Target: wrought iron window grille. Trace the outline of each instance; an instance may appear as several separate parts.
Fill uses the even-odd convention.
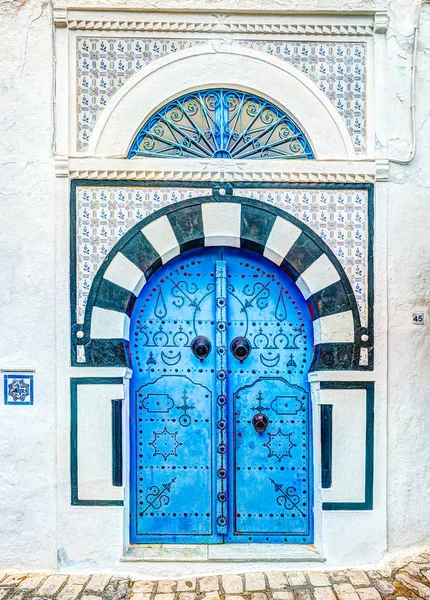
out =
[[[281,158],[288,159],[314,159],[311,147],[303,132],[290,116],[270,102],[258,96],[245,92],[231,89],[217,88],[188,93],[166,104],[147,120],[135,138],[131,146],[128,157],[196,158],[255,159]]]

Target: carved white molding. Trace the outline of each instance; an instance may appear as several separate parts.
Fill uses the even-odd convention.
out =
[[[59,155],[56,155],[54,160],[55,168],[55,175],[60,178],[63,177],[68,177],[69,175],[69,164],[68,157]]]
[[[59,28],[63,28],[68,27],[68,21],[67,8],[63,6],[59,5],[55,5],[53,9],[53,19],[55,26]]]
[[[222,182],[267,182],[280,183],[284,182],[301,183],[326,183],[371,184],[375,182],[375,174],[369,173],[327,172],[261,171],[249,171],[231,168],[231,170],[129,170],[103,169],[72,169],[68,171],[71,179],[111,180],[160,181],[195,181],[209,182],[213,181]]]
[[[379,11],[375,13],[374,20],[374,32],[380,34],[386,33],[388,29],[389,21],[389,17],[387,12],[383,11]]]
[[[67,23],[68,29],[75,30],[126,31],[168,33],[234,33],[251,34],[316,35],[339,36],[369,36],[373,34],[374,28],[373,24],[354,24],[344,23],[322,24],[272,23],[238,22],[230,21],[198,22],[182,20],[155,21],[151,20],[124,20],[102,19],[98,20],[90,19],[68,19]],[[58,25],[54,14],[54,22],[56,26],[64,26],[61,20]]]

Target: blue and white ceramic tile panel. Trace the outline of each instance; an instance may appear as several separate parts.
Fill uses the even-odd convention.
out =
[[[77,37],[77,151],[85,151],[88,146],[91,134],[99,115],[109,100],[130,77],[158,58],[206,43],[205,40],[172,38],[164,39],[128,37],[120,38],[92,37]],[[263,52],[286,61],[294,67],[311,78],[333,104],[346,124],[357,154],[365,154],[367,133],[366,120],[366,43],[362,42],[270,41],[250,40],[237,41],[243,47]]]
[[[34,399],[34,390],[33,375],[22,373],[15,373],[11,374],[4,374],[4,404],[17,406],[22,405],[33,405]]]
[[[339,191],[326,189],[319,190],[313,189],[254,189],[235,189],[234,194],[256,199],[273,205],[291,214],[307,225],[326,242],[340,262],[346,273],[356,297],[362,326],[367,328],[368,322],[368,301],[367,292],[368,270],[368,195],[366,190],[343,190]]]
[[[98,269],[109,252],[122,236],[137,223],[154,212],[166,206],[179,201],[199,196],[211,195],[212,189],[192,188],[185,188],[101,187],[78,187],[76,197],[76,208],[77,238],[76,242],[77,260],[77,323],[83,323],[86,303],[93,279]]]
[[[234,194],[252,198],[271,204],[291,214],[307,225],[328,244],[344,268],[356,297],[362,326],[366,327],[368,323],[367,290],[368,258],[368,198],[366,190],[266,189],[234,189]],[[78,186],[76,198],[77,244],[77,323],[83,323],[86,303],[93,279],[102,262],[118,240],[138,222],[159,209],[185,199],[211,195],[212,190],[203,188],[129,187],[84,187]]]

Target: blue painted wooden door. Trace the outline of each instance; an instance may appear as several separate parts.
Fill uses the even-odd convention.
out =
[[[132,315],[130,344],[132,353],[133,376],[131,382],[131,494],[130,499],[131,541],[135,543],[179,543],[268,542],[309,543],[313,541],[312,518],[312,468],[310,404],[307,374],[312,356],[312,324],[307,306],[292,279],[281,269],[257,254],[232,248],[207,248],[184,253],[156,272],[140,294]]]

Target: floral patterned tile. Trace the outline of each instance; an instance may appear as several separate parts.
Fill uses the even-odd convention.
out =
[[[86,150],[97,119],[109,100],[124,84],[129,78],[159,58],[207,43],[204,39],[163,39],[132,37],[99,37],[81,36],[76,39],[77,50],[77,151]],[[366,69],[366,42],[271,41],[247,39],[237,42],[242,47],[260,51],[287,62],[313,80],[332,103],[344,121],[350,135],[357,154],[365,154],[367,136],[366,113],[367,76]]]
[[[211,195],[212,189],[192,188],[157,188],[108,186],[92,187],[94,186],[82,187],[78,186],[76,192],[76,254],[77,258],[76,273],[76,288],[77,300],[76,317],[78,323],[83,323],[86,303],[93,279],[101,264],[118,240],[137,223],[157,210],[174,203],[194,197]]]
[[[235,190],[233,194],[256,199],[273,205],[291,214],[307,225],[320,237],[324,240],[334,253],[343,267],[350,282],[357,301],[362,326],[366,327],[368,322],[368,198],[366,190],[347,190],[283,189],[247,189]]]
[[[77,323],[83,323],[86,303],[94,276],[107,255],[119,239],[137,223],[150,214],[161,208],[188,198],[211,195],[211,189],[198,188],[111,186],[107,187],[77,186],[76,216],[77,228],[76,236],[77,268]],[[368,317],[367,294],[368,258],[368,199],[366,190],[330,190],[270,188],[258,189],[235,189],[235,195],[250,197],[274,205],[293,215],[308,226],[327,243],[341,263],[348,277],[357,300],[362,325],[367,327]]]

